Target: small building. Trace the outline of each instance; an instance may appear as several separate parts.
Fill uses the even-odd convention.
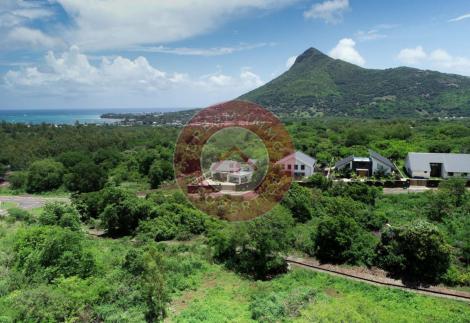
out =
[[[396,170],[396,166],[388,159],[382,156],[375,151],[369,150],[369,157],[365,157],[349,156],[339,161],[335,164],[335,170],[347,170],[352,172],[360,176],[367,177],[380,174],[383,175],[387,175],[392,173]]]
[[[212,179],[224,182],[229,182],[239,184],[251,182],[255,167],[255,160],[249,160],[248,162],[244,163],[238,161],[230,160],[224,160],[212,163],[210,167],[210,173]]]
[[[432,177],[448,178],[457,177],[470,178],[470,154],[440,153],[423,153],[409,152],[405,161],[405,167],[410,177],[415,178],[423,178],[428,179]]]
[[[300,151],[296,151],[296,152],[289,155],[281,159],[276,163],[283,165],[283,169],[287,172],[289,172],[295,177],[308,177],[313,175],[316,163],[316,159]]]

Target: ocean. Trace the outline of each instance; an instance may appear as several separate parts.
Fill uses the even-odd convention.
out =
[[[107,109],[93,110],[85,109],[79,110],[75,109],[65,110],[41,110],[37,109],[33,110],[0,110],[0,121],[4,121],[14,123],[37,124],[45,123],[54,124],[74,124],[78,122],[82,124],[91,123],[99,124],[108,123],[113,123],[117,121],[112,119],[101,119],[100,116],[105,113],[139,113],[162,112],[169,112],[179,110],[169,108],[167,109]]]

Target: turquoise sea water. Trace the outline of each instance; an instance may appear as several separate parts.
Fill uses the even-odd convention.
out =
[[[118,120],[106,119],[101,119],[100,116],[104,113],[125,113],[129,112],[138,113],[161,112],[173,111],[177,109],[138,109],[134,110],[128,109],[124,110],[116,109],[103,109],[101,110],[0,110],[0,121],[3,121],[15,123],[38,124],[44,123],[57,124],[74,124],[78,122],[83,124],[88,123],[102,124],[103,123],[112,123]]]

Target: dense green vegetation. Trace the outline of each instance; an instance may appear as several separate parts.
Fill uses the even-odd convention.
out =
[[[314,257],[322,262],[350,266],[377,266],[386,270],[389,275],[412,285],[443,284],[467,289],[470,285],[470,197],[461,180],[444,181],[438,190],[420,194],[383,195],[382,190],[362,183],[342,184],[332,182],[320,175],[313,176],[304,186],[294,183],[282,203],[267,214],[252,221],[229,223],[213,218],[194,208],[173,185],[172,163],[173,145],[178,129],[173,127],[51,126],[31,126],[0,124],[1,163],[11,185],[7,192],[54,193],[68,191],[72,204],[50,203],[40,210],[26,211],[7,203],[8,215],[0,217],[0,322],[31,321],[68,321],[155,322],[167,317],[176,322],[219,321],[356,321],[377,319],[381,321],[465,321],[470,313],[468,306],[461,303],[378,288],[301,270],[289,271],[284,257],[292,253]],[[469,121],[416,120],[412,121],[384,121],[329,119],[287,121],[287,126],[298,148],[316,157],[325,165],[348,154],[365,154],[370,147],[401,164],[407,150],[468,152],[470,148]]]
[[[450,116],[470,116],[470,78],[462,76],[405,67],[394,68],[383,70],[367,69],[339,60],[332,59],[314,48],[310,48],[297,57],[295,64],[285,73],[264,85],[240,97],[241,98],[261,104],[281,116],[295,114],[301,116],[327,115],[336,116],[376,117],[381,118],[385,117]]]

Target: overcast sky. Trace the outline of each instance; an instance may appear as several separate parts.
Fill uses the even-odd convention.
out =
[[[29,108],[122,108],[201,107],[236,97],[267,82],[287,70],[297,56],[309,47],[314,47],[334,57],[368,68],[386,68],[404,65],[466,75],[470,75],[470,1],[396,0],[392,1],[362,0],[171,0],[34,0],[28,1],[0,0],[0,109]]]

